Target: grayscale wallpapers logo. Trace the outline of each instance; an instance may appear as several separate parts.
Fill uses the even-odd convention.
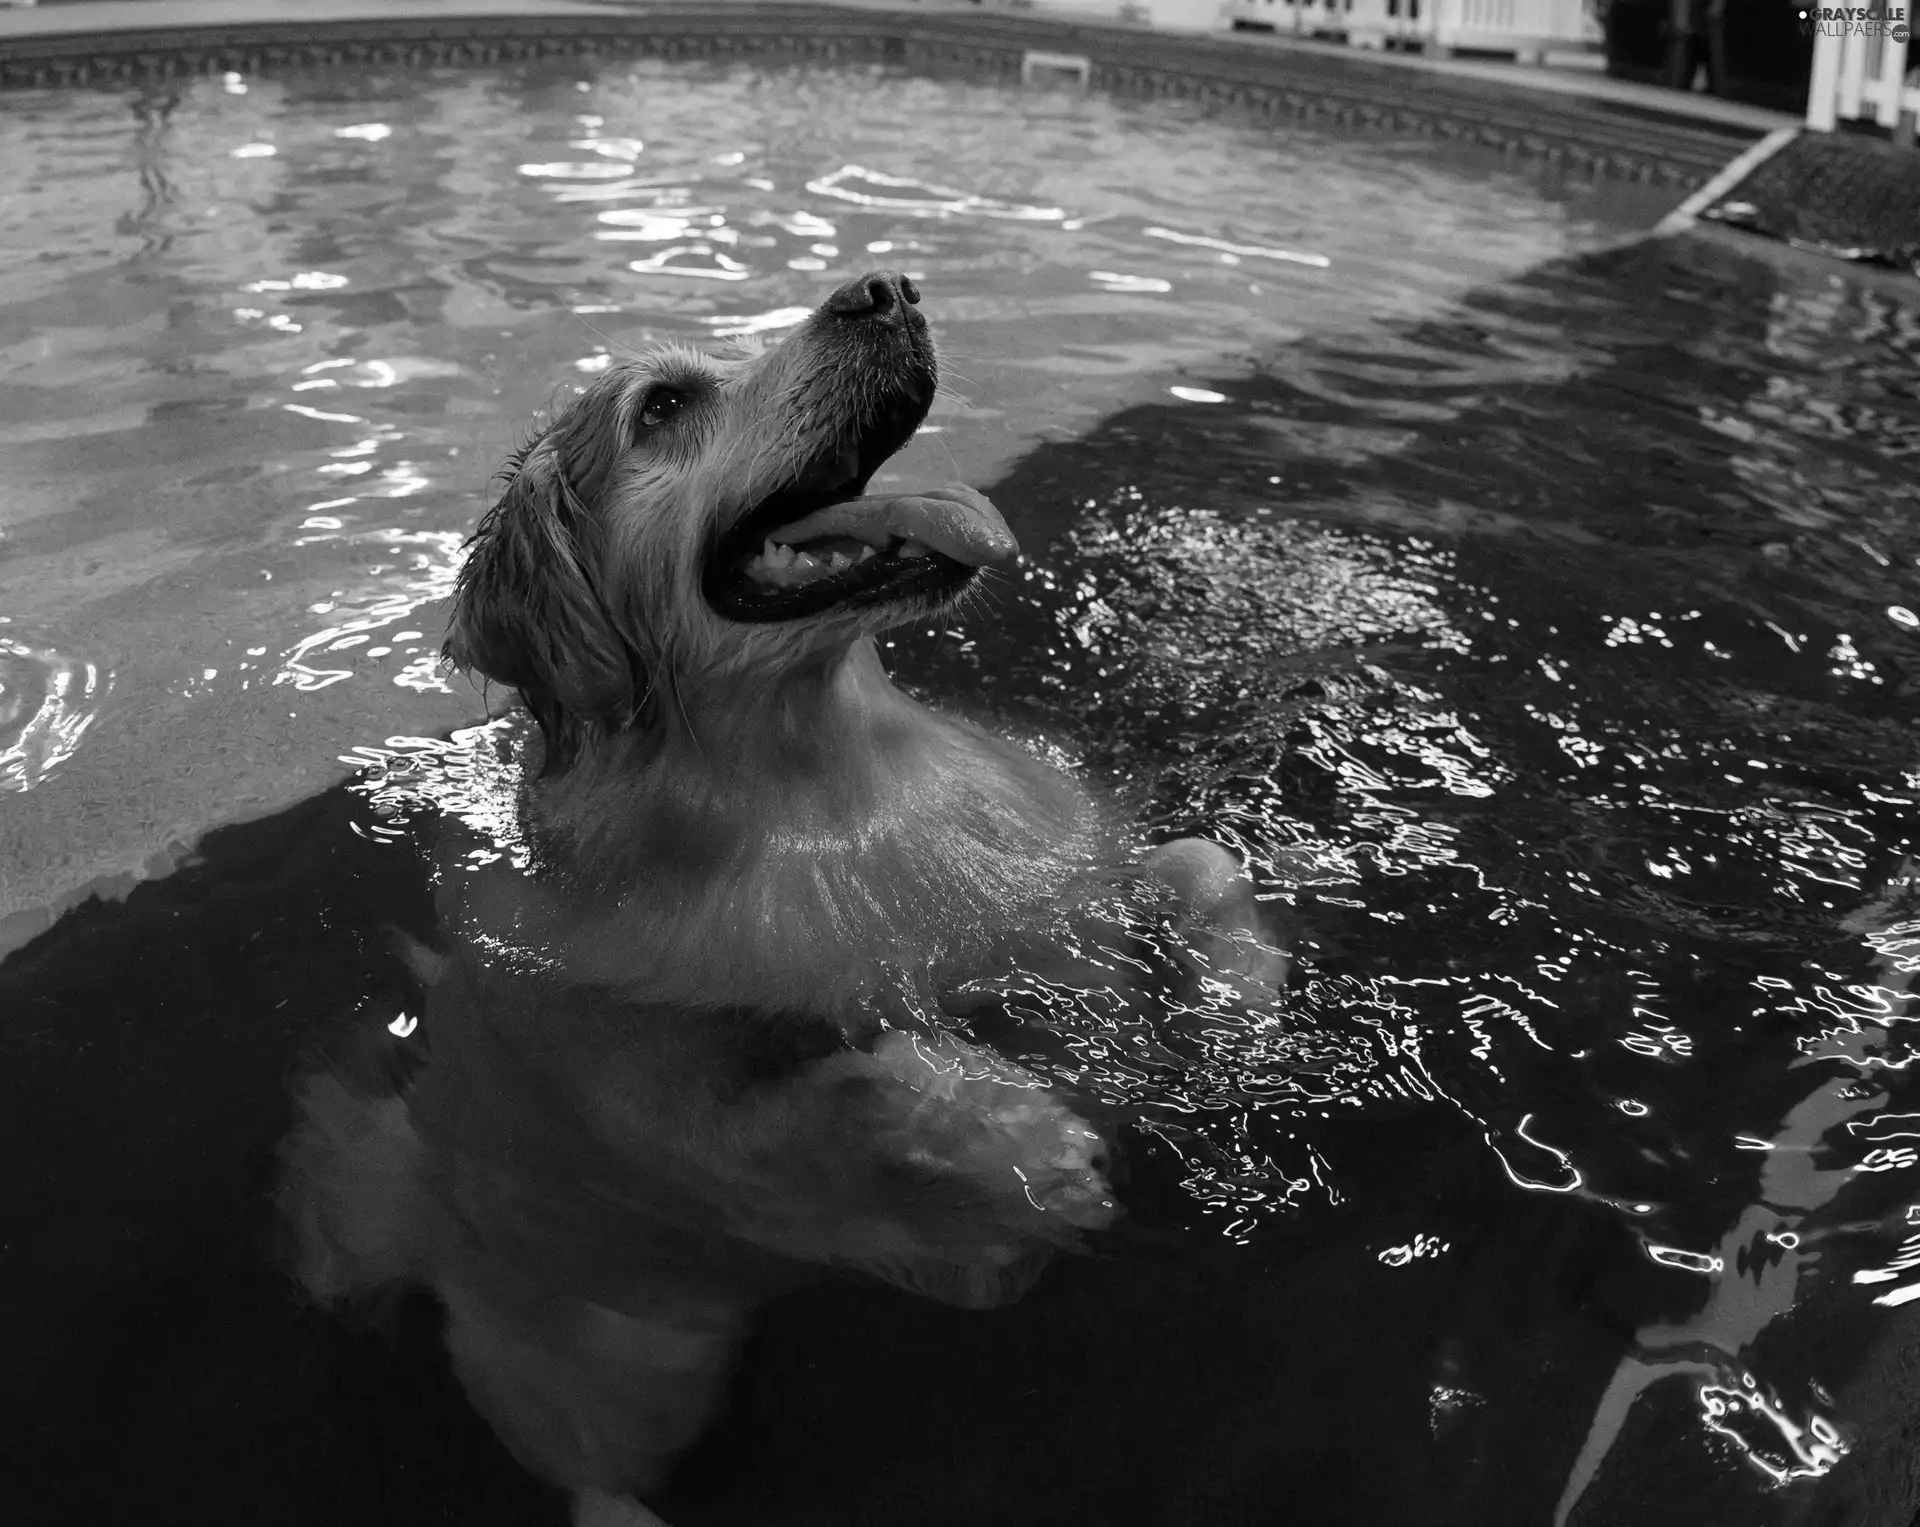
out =
[[[1835,36],[1885,36],[1898,43],[1905,43],[1910,35],[1906,6],[1887,4],[1836,7],[1825,6],[1801,8],[1796,11],[1802,35],[1811,36],[1816,33]]]

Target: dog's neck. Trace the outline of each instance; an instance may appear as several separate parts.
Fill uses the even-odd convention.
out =
[[[539,859],[568,870],[549,885],[549,922],[566,916],[564,962],[579,979],[616,982],[661,1001],[770,1003],[832,988],[877,961],[918,968],[990,942],[1052,900],[1091,860],[1097,829],[1087,796],[1069,777],[1014,745],[920,705],[892,686],[869,639],[758,686],[738,678],[710,696],[695,688],[662,707],[653,728],[611,736],[584,750],[564,771],[533,780],[523,808]]]

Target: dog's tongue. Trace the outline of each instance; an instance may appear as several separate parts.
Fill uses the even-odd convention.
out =
[[[893,538],[922,544],[966,566],[999,567],[1011,564],[1019,555],[1018,543],[1000,513],[984,495],[969,487],[952,484],[917,494],[887,497],[864,497],[831,504],[775,532],[771,539],[790,546],[830,536],[845,536],[884,550]]]

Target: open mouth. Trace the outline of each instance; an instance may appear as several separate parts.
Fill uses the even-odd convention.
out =
[[[1017,543],[995,508],[973,489],[949,486],[894,496],[864,496],[872,474],[905,440],[856,442],[822,454],[785,487],[752,508],[725,537],[707,564],[706,595],[719,614],[743,622],[787,621],[837,609],[865,607],[911,599],[943,602],[968,584],[982,568],[1009,565],[1018,555]]]

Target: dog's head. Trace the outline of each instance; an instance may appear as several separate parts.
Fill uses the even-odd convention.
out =
[[[503,495],[480,522],[458,581],[445,654],[455,664],[517,687],[547,735],[549,767],[564,763],[591,731],[623,728],[712,684],[769,680],[848,646],[862,636],[949,604],[986,568],[1011,563],[1018,549],[1004,522],[983,496],[963,487],[895,497],[864,496],[871,475],[909,440],[926,416],[938,380],[934,347],[911,280],[875,272],[842,286],[785,341],[757,353],[718,357],[670,346],[609,370],[507,466]]]

